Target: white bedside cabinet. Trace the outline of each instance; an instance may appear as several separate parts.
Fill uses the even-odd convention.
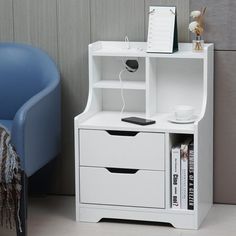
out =
[[[213,57],[214,51],[213,44],[206,44],[203,53],[192,52],[192,44],[179,44],[180,51],[172,54],[164,54],[146,53],[146,43],[141,42],[131,43],[130,49],[125,48],[125,42],[97,42],[89,45],[89,96],[87,106],[84,112],[75,118],[75,160],[76,182],[76,217],[77,221],[97,222],[104,218],[126,219],[147,221],[166,222],[178,228],[197,229],[207,214],[212,205],[213,147]],[[194,141],[194,210],[172,209],[171,202],[171,148],[185,137],[191,137]],[[172,114],[175,106],[181,104],[195,106],[197,119],[194,123],[186,124],[176,124],[168,121]],[[155,125],[143,126],[122,122],[121,117],[136,116],[156,120]],[[123,82],[119,82],[119,72],[124,69],[123,61],[129,59],[138,59],[139,67],[136,73],[123,72]],[[123,89],[126,103],[125,113],[120,113],[122,107],[121,88]]]

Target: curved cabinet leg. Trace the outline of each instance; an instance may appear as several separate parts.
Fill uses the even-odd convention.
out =
[[[79,221],[82,222],[97,223],[103,218],[96,216],[90,216],[86,217],[81,217],[80,216]]]
[[[104,217],[99,211],[98,209],[98,211],[86,208],[80,208],[79,212],[78,221],[81,222],[97,223]]]
[[[170,222],[172,226],[178,229],[187,229],[196,230],[200,227],[194,223],[188,222],[186,222],[183,220],[184,221],[180,221]]]

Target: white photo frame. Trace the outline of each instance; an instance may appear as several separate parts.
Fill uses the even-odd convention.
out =
[[[177,22],[177,11],[176,7],[156,6],[150,6],[149,13],[149,22],[148,33],[147,48],[147,52],[154,53],[172,53],[176,51],[178,51],[178,45]]]

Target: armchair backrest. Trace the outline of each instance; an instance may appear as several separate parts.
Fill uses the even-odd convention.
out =
[[[54,81],[59,79],[58,72],[56,67],[54,63],[46,53],[41,50],[27,45],[12,43],[0,43],[0,119],[7,119],[12,120],[20,107],[28,100],[36,94],[51,84],[56,82]]]

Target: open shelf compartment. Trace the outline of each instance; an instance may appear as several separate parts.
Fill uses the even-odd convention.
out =
[[[167,136],[168,140],[167,145],[167,154],[166,165],[167,167],[166,178],[167,196],[166,194],[167,200],[167,207],[170,211],[187,213],[185,212],[193,213],[196,207],[196,203],[197,199],[195,199],[196,184],[194,178],[194,177],[197,173],[196,172],[195,162],[196,163],[195,159],[194,146],[194,134],[185,133],[179,134],[181,133],[171,133],[167,134]],[[182,206],[181,203],[182,196],[183,192],[182,191],[181,181],[182,162],[181,164],[181,160],[179,164],[180,172],[178,178],[178,179],[180,186],[180,208],[173,208],[172,190],[173,178],[172,174],[173,168],[173,164],[172,160],[173,156],[172,152],[172,148],[179,148],[181,149],[183,144],[188,144],[185,147],[186,152],[188,152],[187,157],[187,181],[186,179],[187,185],[187,208]],[[194,203],[193,209],[189,209],[188,205],[189,203],[189,194],[191,194],[191,199],[193,199],[192,203]],[[180,151],[180,161],[181,159],[183,154],[183,150],[181,150]],[[191,168],[193,168],[193,170],[191,174],[188,172],[190,167]],[[191,181],[191,186],[190,188],[189,181]],[[191,167],[190,166],[190,160],[191,162]],[[191,190],[188,189],[191,188]]]
[[[147,100],[146,108],[147,106],[148,115],[152,116],[156,114],[163,113],[168,113],[173,114],[175,106],[180,105],[187,105],[195,107],[195,115],[199,116],[203,108],[203,85],[204,83],[203,60],[186,59],[154,58],[148,58],[147,61],[147,95],[146,102]]]
[[[145,59],[136,57],[129,57],[128,60],[137,60],[139,65],[137,72],[130,72],[125,69],[125,63],[128,58],[120,57],[116,57],[110,56],[112,57],[94,57],[91,59],[93,62],[93,67],[91,71],[92,75],[92,82],[93,88],[102,89],[118,89],[141,90],[146,90],[146,86],[145,73],[146,70],[145,65]]]

